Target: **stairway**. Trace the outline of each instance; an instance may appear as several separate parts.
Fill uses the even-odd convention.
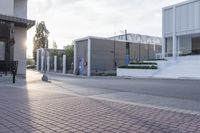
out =
[[[187,56],[183,57],[179,57],[175,60],[170,59],[164,63],[166,64],[160,67],[160,70],[152,77],[163,78],[200,78],[200,56]]]

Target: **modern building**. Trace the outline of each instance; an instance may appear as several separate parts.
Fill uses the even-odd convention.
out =
[[[18,69],[18,75],[25,77],[26,73],[26,46],[27,30],[33,26],[35,25],[35,21],[28,20],[27,17],[27,0],[0,0],[0,60],[14,61],[12,60],[14,60],[19,62]]]
[[[96,75],[100,73],[104,73],[115,72],[117,66],[125,65],[126,63],[127,51],[127,43],[129,47],[129,61],[139,61],[151,59],[155,59],[156,57],[156,53],[160,53],[161,51],[162,38],[156,37],[134,34],[128,34],[126,35],[121,35],[107,38],[97,37],[88,37],[75,40],[74,53],[74,73],[80,72],[78,73],[81,75],[88,75],[86,76]]]
[[[126,71],[125,69],[120,72],[120,69],[118,75],[139,76],[147,77],[166,78],[171,78],[175,79],[179,78],[200,79],[200,22],[200,0],[188,0],[180,3],[163,8],[163,30],[162,28],[163,34],[163,39],[162,54],[157,54],[159,58],[165,58],[165,60],[157,60],[152,62],[157,63],[158,69],[156,70],[138,70],[140,69],[128,70]]]
[[[200,53],[200,0],[190,0],[170,6],[163,8],[163,44],[162,55],[165,57],[173,57],[175,60],[177,56],[194,55],[199,55]]]

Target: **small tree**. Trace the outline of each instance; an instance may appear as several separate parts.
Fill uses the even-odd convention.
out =
[[[57,44],[54,40],[52,46],[53,44],[53,51],[52,56],[58,56]]]
[[[35,61],[36,63],[36,53],[37,49],[42,48],[46,48],[44,47],[48,48],[48,41],[49,31],[47,29],[44,21],[43,21],[39,23],[37,23],[36,27],[36,31],[35,35],[33,39],[33,45],[34,43],[33,50],[33,58]]]
[[[65,54],[67,58],[67,62],[71,67],[72,62],[73,64],[74,54],[74,45],[72,44],[73,45],[69,45],[65,46]]]

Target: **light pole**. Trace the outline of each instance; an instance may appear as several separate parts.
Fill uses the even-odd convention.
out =
[[[42,81],[48,82],[47,69],[47,37],[45,37],[45,42],[44,55],[44,72],[42,77]]]

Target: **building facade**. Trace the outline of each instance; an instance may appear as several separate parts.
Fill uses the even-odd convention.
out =
[[[161,51],[161,38],[151,39],[154,38],[149,36],[137,35],[140,37],[133,38],[134,34],[128,34],[128,40],[125,40],[125,35],[117,36],[108,38],[94,37],[88,37],[76,40],[75,39],[74,54],[74,72],[75,74],[78,70],[80,75],[85,75],[89,76],[98,74],[99,73],[111,72],[115,72],[117,66],[125,65],[126,63],[126,54],[127,56],[126,47],[127,42],[129,45],[130,53],[130,61],[141,61],[151,59],[155,59],[156,57],[156,53],[160,53]]]
[[[198,0],[189,0],[184,2],[170,6],[163,8],[163,40],[162,55],[165,57],[173,57],[175,60],[177,56],[193,55],[199,55],[200,53],[200,1]]]
[[[27,0],[0,0],[0,60],[12,61],[14,60],[19,62],[18,69],[18,75],[25,77],[26,73],[26,46],[27,30],[33,26],[35,25],[35,21],[28,20],[27,17]]]

